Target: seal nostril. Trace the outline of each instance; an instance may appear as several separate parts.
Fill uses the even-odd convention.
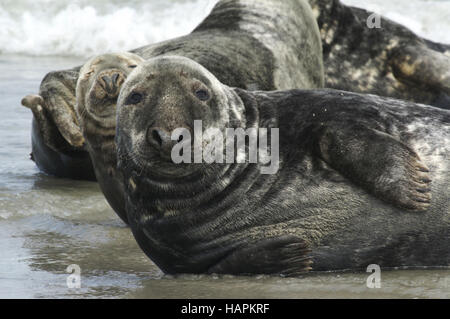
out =
[[[183,139],[183,135],[180,135],[178,139],[178,142],[181,142]]]
[[[115,85],[117,85],[119,77],[119,75],[120,74],[116,73],[112,76],[112,83]]]
[[[111,80],[112,79],[107,76],[102,76],[101,79],[103,80],[104,88],[107,92],[111,92],[113,87],[113,85],[111,81]]]
[[[159,146],[163,146],[162,145],[163,142],[161,137],[158,131],[157,130],[153,130],[152,133],[153,140],[157,142]]]
[[[171,139],[171,135],[166,129],[158,127],[149,127],[147,130],[147,142],[151,148],[157,151],[162,157],[167,158],[171,153],[174,143]]]

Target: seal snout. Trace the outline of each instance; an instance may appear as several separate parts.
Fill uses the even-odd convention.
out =
[[[120,88],[124,81],[125,81],[125,77],[123,73],[121,71],[115,70],[112,70],[104,72],[98,76],[98,82],[103,89],[108,95],[112,96],[116,96],[119,94]]]

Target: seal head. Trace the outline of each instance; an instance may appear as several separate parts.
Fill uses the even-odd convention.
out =
[[[204,173],[217,165],[202,165],[186,163],[174,164],[171,157],[173,147],[181,141],[194,144],[190,138],[199,138],[194,133],[194,121],[201,120],[203,129],[214,128],[223,129],[227,127],[239,127],[245,124],[242,117],[243,111],[243,104],[234,92],[219,82],[216,77],[205,68],[194,61],[187,58],[175,56],[166,56],[148,60],[136,68],[130,75],[123,87],[118,100],[118,121],[124,124],[119,138],[124,140],[122,145],[126,145],[129,154],[134,154],[129,158],[123,158],[124,162],[129,160],[142,170],[149,174],[161,177],[185,177],[200,170]],[[183,135],[176,139],[172,139],[172,132],[178,129],[188,133],[185,141]],[[212,140],[204,137],[198,145],[204,148]],[[191,149],[193,159],[195,150]]]
[[[120,89],[126,77],[136,66],[144,60],[140,57],[128,52],[117,54],[106,54],[92,58],[84,65],[80,71],[80,75],[77,83],[76,94],[77,99],[76,110],[79,117],[84,123],[89,122],[104,128],[115,128],[115,108]]]

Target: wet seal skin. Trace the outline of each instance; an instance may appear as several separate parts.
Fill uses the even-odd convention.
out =
[[[381,29],[368,29],[366,22],[371,13],[361,9],[346,6],[335,0],[220,0],[207,18],[189,35],[163,42],[142,47],[132,51],[146,59],[162,55],[177,55],[189,57],[205,66],[225,84],[250,90],[266,90],[326,87],[364,93],[371,93],[449,108],[450,104],[448,71],[450,67],[450,46],[422,39],[403,26],[383,18]],[[33,139],[50,148],[41,153],[45,156],[48,152],[50,158],[57,158],[69,148],[72,154],[88,157],[83,146],[84,139],[74,112],[75,90],[79,68],[48,73],[41,83],[40,94],[43,99],[44,117],[34,117]],[[45,171],[58,176],[69,175],[63,168],[51,172],[45,168],[59,165],[49,159],[44,164],[41,156],[35,155],[36,164]],[[86,169],[78,174],[95,175],[89,171],[90,163],[86,163]],[[47,126],[49,134],[42,133]],[[321,51],[323,45],[323,60]]]
[[[146,61],[130,73],[119,94],[116,141],[118,152],[118,165],[126,182],[128,220],[136,240],[145,253],[166,273],[280,274],[290,276],[311,270],[365,269],[372,262],[384,267],[417,266],[450,266],[450,201],[448,194],[450,183],[450,111],[394,99],[327,89],[254,92],[226,86],[201,65],[187,58],[166,56]],[[275,174],[261,174],[261,164],[240,163],[206,164],[174,164],[170,157],[171,133],[175,128],[193,129],[194,120],[202,120],[203,128],[279,128],[279,171]]]
[[[164,42],[150,45],[131,51],[145,59],[166,55],[179,55],[188,57],[206,66],[225,84],[252,90],[268,90],[298,88],[317,88],[323,86],[323,73],[321,43],[319,31],[311,9],[305,0],[290,0],[281,2],[277,0],[254,0],[232,1],[226,0],[218,3],[210,14],[191,34]],[[32,133],[41,138],[44,144],[49,144],[54,151],[67,148],[74,149],[81,153],[85,153],[84,138],[74,109],[75,103],[75,89],[79,74],[79,67],[72,70],[51,72],[41,81],[40,94],[44,102],[42,106],[46,114],[45,118],[37,118],[37,127],[51,127],[52,131],[61,132],[63,139],[55,139],[53,134],[40,135],[41,128]],[[60,175],[65,172],[58,172],[54,175]]]
[[[123,179],[116,169],[116,148],[114,140],[116,125],[116,105],[121,86],[124,82],[128,74],[144,60],[135,54],[125,52],[114,54],[106,54],[91,58],[81,69],[76,88],[76,111],[87,149],[92,160],[96,177],[102,191],[110,205],[123,221],[127,223],[124,194]]]

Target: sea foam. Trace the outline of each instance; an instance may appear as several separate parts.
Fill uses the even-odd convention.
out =
[[[217,0],[170,1],[164,0],[138,1],[99,1],[19,0],[15,1],[3,0],[0,3],[0,53],[10,54],[14,53],[32,55],[75,55],[84,57],[106,52],[130,50],[137,47],[190,33],[205,16],[210,12]]]

